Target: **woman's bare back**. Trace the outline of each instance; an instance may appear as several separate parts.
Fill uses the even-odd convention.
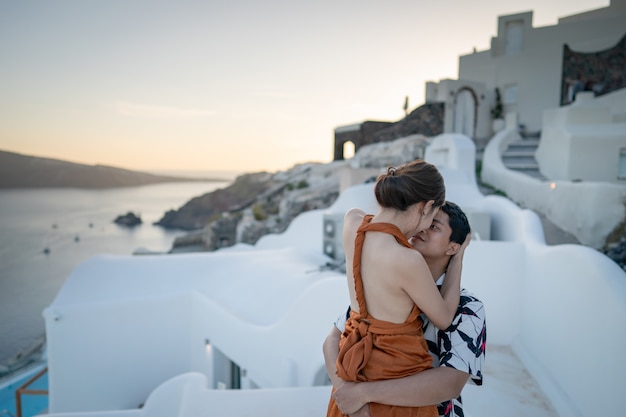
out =
[[[415,265],[415,271],[411,271],[411,275],[418,273],[431,274],[420,253],[413,249],[400,245],[394,236],[386,232],[368,231],[365,235],[361,257],[361,275],[363,283],[365,301],[368,313],[377,319],[399,324],[406,320],[415,304],[411,298],[402,288],[402,277],[408,271],[404,264]],[[346,256],[346,269],[352,310],[359,311],[359,307],[356,297],[353,269],[354,251],[354,246],[357,231],[365,216],[364,212],[360,210],[351,210],[346,216],[344,227],[344,245]]]

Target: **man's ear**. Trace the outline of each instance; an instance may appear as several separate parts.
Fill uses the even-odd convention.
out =
[[[450,243],[445,253],[446,255],[451,256],[455,255],[460,249],[461,245],[455,242],[450,242]]]

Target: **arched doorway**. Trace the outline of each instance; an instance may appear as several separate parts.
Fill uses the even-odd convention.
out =
[[[460,89],[455,98],[454,107],[454,119],[453,132],[463,134],[471,138],[475,138],[476,121],[477,105],[476,94],[470,89],[466,87]]]
[[[348,159],[352,158],[355,154],[355,144],[351,141],[346,141],[343,145],[343,159]]]

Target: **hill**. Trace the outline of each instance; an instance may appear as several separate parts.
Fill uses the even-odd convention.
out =
[[[54,159],[37,157],[4,151],[0,151],[0,188],[55,188],[59,187],[84,188],[92,189],[137,186],[169,182],[197,181],[197,179],[158,175],[101,165],[86,165]]]

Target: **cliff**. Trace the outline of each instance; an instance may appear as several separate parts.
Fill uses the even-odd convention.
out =
[[[64,188],[68,187],[93,189],[137,186],[168,182],[194,181],[194,179],[157,175],[107,166],[99,165],[86,165],[54,159],[37,157],[4,151],[0,151],[0,188]]]
[[[283,232],[298,214],[310,210],[329,207],[339,195],[339,180],[338,171],[343,162],[336,162],[329,164],[310,163],[297,165],[286,171],[271,174],[265,172],[241,175],[229,186],[192,199],[178,210],[170,210],[155,224],[170,228],[177,228],[192,231],[185,236],[177,238],[173,246],[172,252],[182,252],[202,250],[209,251],[239,243],[253,244],[265,234]]]
[[[252,204],[258,196],[273,187],[281,186],[282,182],[275,180],[271,174],[262,172],[241,175],[230,185],[194,198],[189,201],[178,210],[170,210],[155,224],[167,228],[174,228],[186,230],[195,230],[203,228],[210,222],[217,219],[223,212],[236,212]]]

